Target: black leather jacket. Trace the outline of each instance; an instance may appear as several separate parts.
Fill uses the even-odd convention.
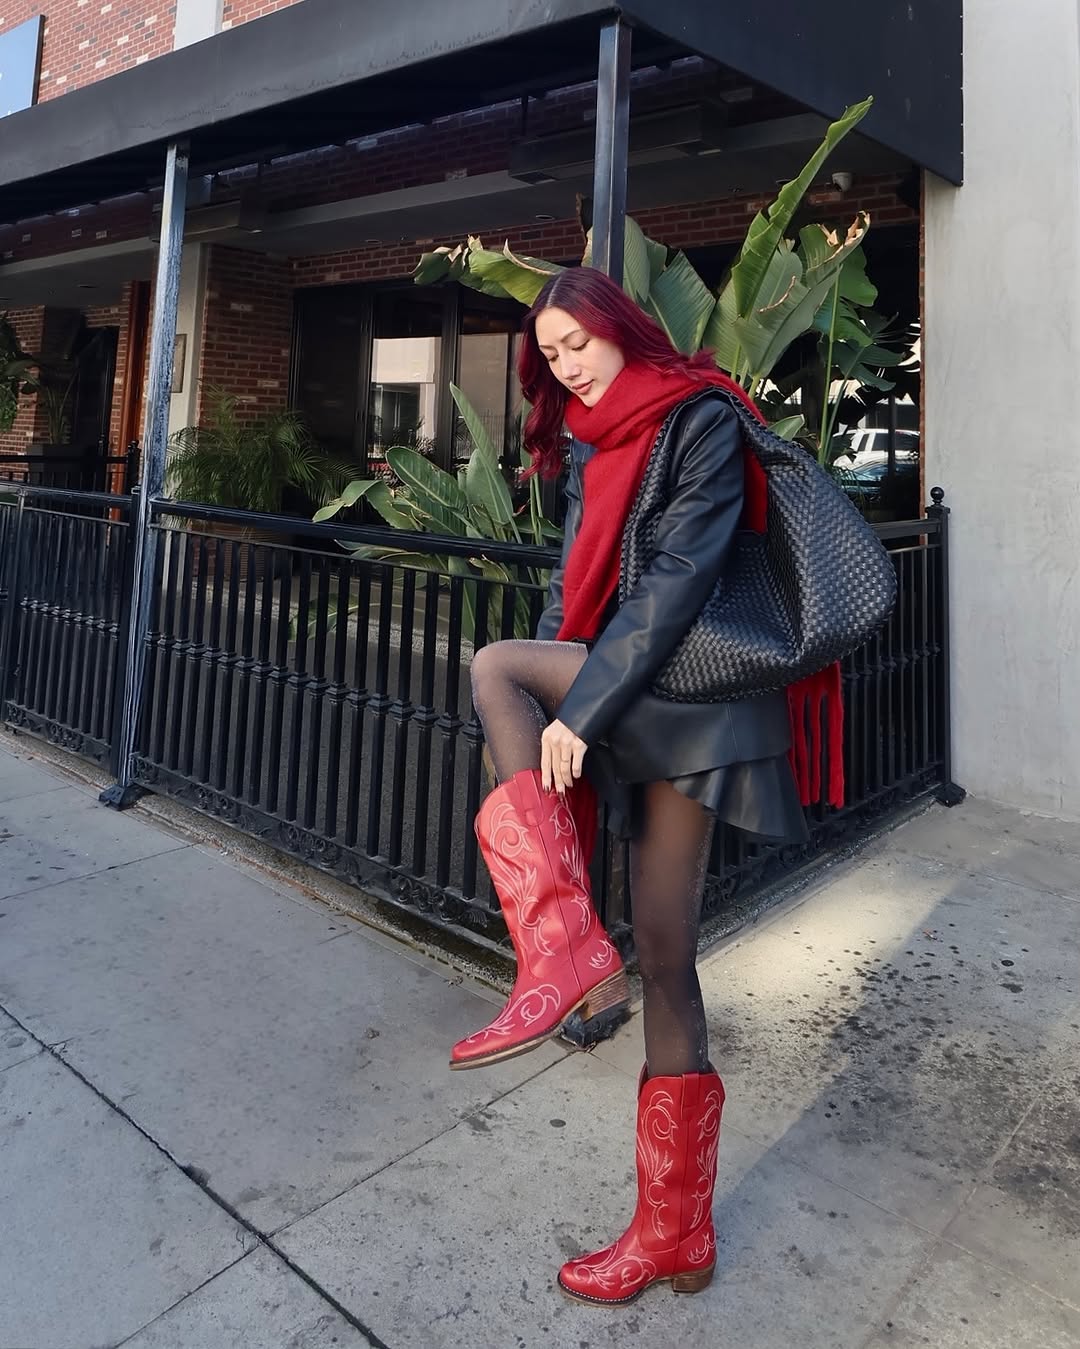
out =
[[[669,501],[656,530],[656,555],[631,593],[614,608],[558,712],[558,718],[590,746],[607,742],[614,751],[620,778],[629,781],[648,781],[696,772],[736,761],[784,753],[790,740],[784,695],[707,706],[672,703],[650,694],[650,685],[700,611],[728,562],[743,509],[744,467],[741,431],[736,417],[723,395],[696,395],[677,412],[666,434],[678,438],[672,454]],[[568,506],[562,564],[552,574],[548,604],[538,626],[537,638],[553,641],[561,625],[563,568],[582,519],[581,471],[595,450],[574,442],[567,485]]]

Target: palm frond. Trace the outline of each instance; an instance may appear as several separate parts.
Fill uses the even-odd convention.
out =
[[[284,492],[292,487],[320,506],[333,497],[353,474],[350,467],[328,456],[317,443],[300,414],[288,408],[252,417],[247,414],[239,397],[223,389],[214,387],[207,392],[205,415],[197,426],[185,427],[173,435],[168,480],[171,493],[177,498],[267,513],[280,513]]]

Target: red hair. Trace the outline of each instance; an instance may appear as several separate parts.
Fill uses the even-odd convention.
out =
[[[621,349],[627,364],[642,364],[664,373],[697,374],[717,383],[721,379],[711,353],[703,351],[688,357],[675,348],[661,327],[640,309],[608,275],[586,266],[563,270],[545,284],[521,325],[525,340],[520,345],[518,371],[522,392],[532,406],[524,428],[524,444],[534,460],[529,471],[553,479],[562,468],[562,430],[567,403],[572,394],[556,377],[538,345],[535,332],[536,320],[544,310],[556,307],[568,312],[588,334],[610,341]],[[731,389],[746,398],[733,381]]]

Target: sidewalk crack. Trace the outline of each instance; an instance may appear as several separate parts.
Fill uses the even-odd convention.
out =
[[[46,1054],[85,1085],[99,1100],[143,1137],[176,1168],[180,1171],[241,1228],[269,1250],[367,1340],[372,1349],[390,1349],[387,1344],[276,1244],[272,1236],[262,1231],[208,1184],[205,1172],[193,1163],[183,1163],[163,1144],[150,1133],[117,1102],[95,1084],[78,1068],[54,1048],[41,1040],[16,1016],[0,1003],[0,1009]],[[225,1271],[220,1270],[210,1278],[215,1278]],[[245,1258],[252,1251],[246,1251],[239,1259]],[[234,1260],[226,1269],[239,1262]]]

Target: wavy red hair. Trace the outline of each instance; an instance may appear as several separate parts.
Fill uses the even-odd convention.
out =
[[[528,472],[552,478],[558,475],[562,465],[562,427],[570,391],[559,382],[537,344],[535,326],[539,315],[548,308],[559,308],[570,314],[586,332],[612,342],[622,350],[627,364],[641,364],[666,373],[697,373],[716,381],[718,372],[710,352],[699,352],[689,357],[676,349],[660,326],[640,309],[608,275],[587,266],[563,270],[546,283],[522,323],[524,339],[519,351],[518,374],[524,396],[532,406],[524,428],[524,444],[534,460]]]

